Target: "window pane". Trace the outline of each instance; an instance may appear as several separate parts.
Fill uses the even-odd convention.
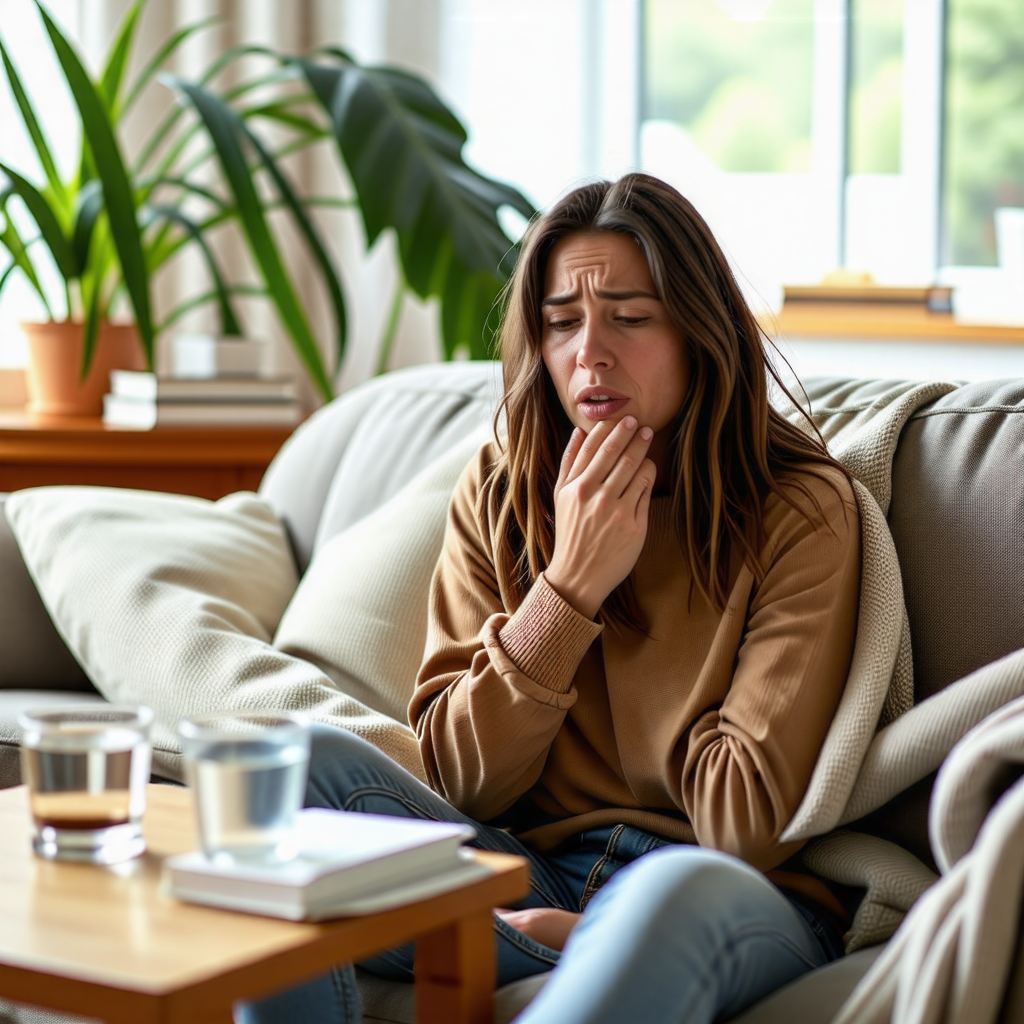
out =
[[[683,128],[703,152],[724,172],[809,172],[812,152],[811,91],[814,42],[813,0],[647,0],[645,24],[645,78],[644,119],[671,121]]]
[[[849,141],[849,170],[855,174],[900,174],[904,58],[903,53],[904,0],[852,0],[851,77]]]
[[[944,255],[946,263],[962,265],[993,265],[997,260],[992,213],[999,206],[1024,206],[1024,21],[1020,0],[949,0],[947,38],[947,93],[944,210]]]

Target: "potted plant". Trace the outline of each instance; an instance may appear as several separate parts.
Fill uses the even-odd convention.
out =
[[[73,175],[61,176],[40,119],[29,98],[7,47],[0,40],[0,61],[46,181],[38,186],[0,158],[0,170],[8,181],[0,191],[1,241],[11,260],[0,279],[0,291],[14,272],[20,270],[36,291],[50,320],[40,324],[25,324],[30,356],[28,379],[32,409],[56,415],[98,415],[111,367],[152,368],[156,333],[151,304],[151,278],[170,255],[161,225],[173,220],[187,231],[193,226],[180,210],[166,210],[151,201],[168,170],[154,176],[143,164],[128,165],[117,137],[118,126],[167,59],[201,23],[175,35],[129,86],[125,77],[142,3],[135,4],[124,19],[98,80],[92,79],[72,46],[46,11],[38,2],[38,10],[82,122],[81,151]],[[108,314],[121,295],[127,298],[134,323],[113,324]],[[48,292],[42,267],[48,260],[62,286],[58,295]],[[33,235],[24,234],[10,208],[19,200]],[[212,275],[223,291],[223,279],[201,237],[191,236],[209,258]],[[239,332],[229,307],[223,306],[225,332]]]
[[[283,157],[311,145],[333,140],[353,183],[369,246],[388,228],[397,232],[402,273],[381,350],[384,365],[404,291],[441,298],[444,352],[486,353],[485,323],[507,273],[501,261],[513,244],[500,227],[496,211],[507,203],[529,217],[534,210],[518,191],[475,173],[461,158],[465,129],[423,80],[393,68],[363,68],[340,50],[323,51],[311,57],[288,57],[260,47],[237,47],[220,56],[197,82],[161,75],[183,101],[157,125],[131,165],[126,161],[116,136],[119,123],[181,43],[216,19],[189,25],[170,38],[129,87],[124,80],[143,0],[128,11],[99,79],[93,82],[71,45],[38,1],[37,6],[83,123],[82,155],[74,178],[62,179],[11,57],[0,43],[4,69],[47,181],[38,187],[0,159],[8,184],[0,193],[1,241],[12,261],[0,277],[0,292],[12,272],[20,269],[36,289],[53,322],[47,332],[70,320],[78,346],[62,343],[58,364],[79,383],[98,377],[92,411],[105,389],[106,362],[97,343],[116,332],[108,325],[111,305],[123,294],[133,312],[138,341],[132,355],[152,368],[155,338],[195,306],[215,302],[223,335],[242,334],[233,299],[241,294],[269,299],[322,399],[334,397],[331,377],[282,255],[269,213],[284,209],[307,247],[333,312],[335,361],[344,353],[347,317],[341,278],[311,214],[318,205],[352,206],[351,198],[300,196],[284,170]],[[151,280],[167,262],[189,244],[199,248],[209,269],[210,289],[184,300],[156,323],[151,310]],[[208,235],[233,223],[240,229],[262,283],[257,286],[228,283],[209,244]],[[267,68],[228,90],[212,84],[228,65],[241,56],[262,56]],[[45,253],[65,283],[60,305],[46,293],[37,263]],[[7,209],[17,196],[37,234],[25,239]],[[266,141],[267,124],[291,133],[283,144]],[[212,160],[220,173],[213,184],[199,174]]]

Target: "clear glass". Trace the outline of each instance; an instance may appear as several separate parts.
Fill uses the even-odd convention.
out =
[[[944,185],[944,263],[960,265],[998,265],[999,259],[993,212],[999,207],[1024,207],[1024,14],[1019,0],[949,0],[947,11],[947,68]]]
[[[126,707],[89,704],[30,710],[20,715],[22,774],[29,787],[33,829],[33,849],[39,857],[107,864],[120,862],[140,855],[146,849],[141,826],[151,762],[149,735],[154,713],[148,707]]]
[[[289,859],[296,853],[292,843],[295,815],[302,805],[307,780],[310,742],[308,723],[300,716],[236,712],[210,715],[180,721],[178,729],[183,740],[188,782],[194,792],[197,825],[203,853],[209,858],[269,862]]]

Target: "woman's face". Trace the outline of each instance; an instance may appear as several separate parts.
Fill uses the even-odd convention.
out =
[[[657,435],[671,423],[681,407],[688,383],[688,369],[681,332],[671,323],[656,291],[643,251],[631,237],[615,232],[580,232],[563,237],[553,248],[547,266],[542,310],[542,358],[570,422],[588,432],[601,420],[618,420],[632,413],[640,426],[651,426],[657,436],[651,452],[664,448],[667,437]]]

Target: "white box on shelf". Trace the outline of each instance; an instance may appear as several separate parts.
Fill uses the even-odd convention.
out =
[[[175,377],[205,378],[236,375],[246,376],[257,375],[262,371],[268,346],[265,341],[201,334],[180,333],[170,338],[171,375]]]

